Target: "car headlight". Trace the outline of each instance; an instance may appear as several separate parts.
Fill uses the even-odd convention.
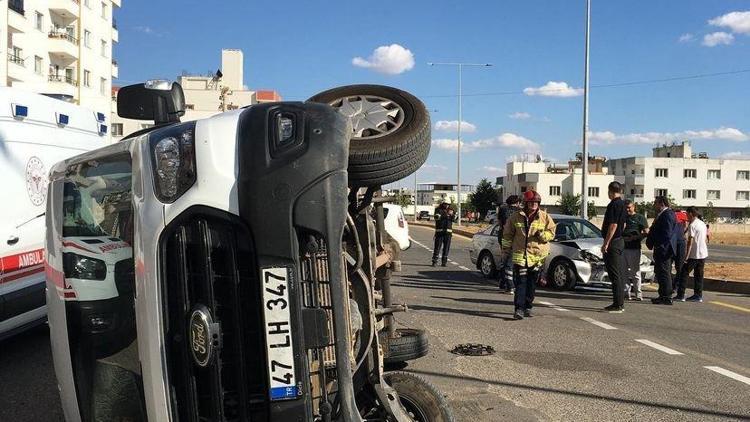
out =
[[[63,266],[65,277],[69,278],[89,280],[105,280],[107,271],[106,264],[103,260],[83,256],[73,253],[63,253]]]
[[[601,258],[594,254],[588,251],[584,250],[583,249],[580,253],[582,259],[588,262],[597,262],[601,261]]]
[[[195,133],[195,122],[182,123],[155,130],[148,134],[154,170],[154,179],[155,195],[161,202],[172,203],[191,187],[196,182]]]

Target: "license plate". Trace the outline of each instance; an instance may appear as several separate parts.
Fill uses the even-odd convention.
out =
[[[290,316],[288,287],[291,273],[288,267],[274,267],[262,269],[263,295],[263,305],[265,317],[265,334],[267,353],[267,367],[270,384],[269,396],[272,401],[285,400],[297,398],[300,392],[296,383],[295,368],[293,350],[293,333]]]

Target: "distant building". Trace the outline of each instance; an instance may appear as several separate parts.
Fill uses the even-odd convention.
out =
[[[458,193],[456,188],[457,184],[431,183],[419,183],[417,186],[417,206],[436,206],[442,202],[454,204],[458,204]],[[466,202],[468,198],[468,194],[474,191],[474,185],[462,184],[461,195],[462,202]]]
[[[243,54],[241,50],[235,49],[222,49],[221,54],[221,69],[213,75],[182,75],[177,79],[184,91],[186,112],[181,121],[188,121],[206,118],[222,112],[236,109],[261,102],[280,101],[281,97],[276,91],[266,90],[257,92],[249,89],[244,83],[243,64]],[[123,119],[118,116],[113,116],[113,136],[117,140],[130,133],[151,126],[154,122],[139,121]],[[116,90],[113,90],[113,101],[116,101]]]
[[[693,153],[689,141],[653,147],[652,157],[633,157],[614,159],[608,162],[610,173],[624,179],[626,187],[626,196],[638,202],[651,202],[656,195],[670,196],[682,207],[691,206],[706,207],[710,202],[719,216],[725,218],[741,218],[744,209],[750,205],[750,159],[711,159],[706,152]]]
[[[0,63],[0,85],[24,89],[32,92],[55,95],[109,116],[113,109],[110,97],[112,79],[118,77],[118,66],[113,55],[113,45],[119,41],[119,33],[113,15],[121,6],[121,0],[52,0],[48,1],[10,0],[1,4],[5,8],[0,15],[0,38],[7,51]]]

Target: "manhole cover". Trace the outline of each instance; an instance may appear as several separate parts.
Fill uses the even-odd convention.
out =
[[[478,344],[468,343],[470,344],[460,344],[454,347],[451,353],[459,355],[470,356],[483,356],[492,355],[496,352],[493,347],[488,345]]]

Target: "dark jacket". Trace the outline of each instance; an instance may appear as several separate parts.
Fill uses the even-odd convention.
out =
[[[454,212],[453,217],[448,215],[449,208],[444,209],[439,207],[435,209],[434,220],[435,218],[435,234],[452,234],[452,226],[453,222],[457,221],[457,216]]]
[[[680,232],[679,227],[676,222],[675,214],[673,210],[668,208],[658,215],[651,227],[646,240],[646,246],[654,251],[654,257],[669,257],[675,255],[677,248],[677,238]]]
[[[521,210],[521,208],[516,206],[509,206],[505,204],[500,207],[498,215],[498,222],[499,226],[498,235],[498,241],[502,244],[503,230],[505,225],[512,215]]]

